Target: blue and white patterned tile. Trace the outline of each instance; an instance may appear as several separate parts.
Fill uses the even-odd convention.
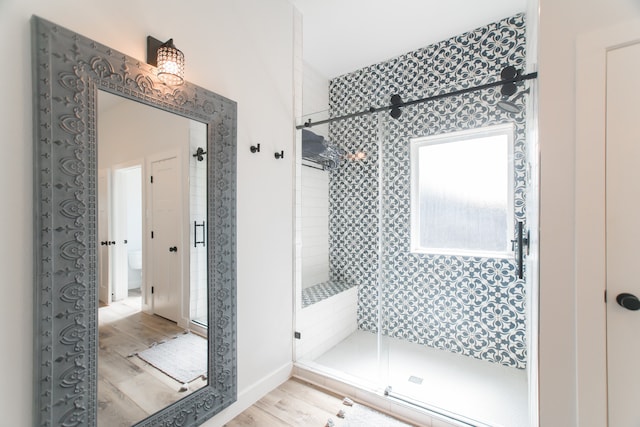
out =
[[[516,279],[514,260],[410,253],[410,138],[432,135],[508,122],[515,122],[516,132],[514,146],[514,221],[526,219],[526,179],[525,118],[523,113],[512,116],[494,107],[501,96],[499,89],[491,89],[403,108],[402,116],[397,120],[374,114],[336,122],[330,124],[330,138],[348,153],[365,152],[367,158],[358,162],[343,160],[341,167],[330,172],[330,274],[332,280],[358,284],[358,328],[377,333],[379,323],[387,335],[519,368],[526,367],[526,295],[524,282]],[[509,64],[523,69],[525,58],[525,24],[523,15],[517,15],[478,29],[334,79],[329,90],[331,116],[338,116],[388,104],[392,95],[400,94],[405,101],[497,80],[501,70]],[[383,318],[378,319],[381,296]]]

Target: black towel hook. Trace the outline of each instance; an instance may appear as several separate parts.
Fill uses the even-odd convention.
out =
[[[193,154],[193,158],[194,157],[199,161],[203,161],[204,159],[204,154],[206,154],[206,152],[202,147],[198,147],[195,154]]]

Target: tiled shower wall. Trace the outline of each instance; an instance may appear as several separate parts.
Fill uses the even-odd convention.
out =
[[[382,295],[382,332],[386,335],[518,368],[526,367],[525,283],[517,279],[514,259],[420,254],[410,252],[410,173],[409,140],[414,137],[440,134],[509,122],[515,123],[514,172],[515,176],[514,221],[525,219],[525,193],[526,175],[524,113],[509,115],[495,106],[501,95],[499,89],[491,89],[402,108],[402,117],[395,121],[385,112],[334,122],[330,128],[330,139],[352,153],[358,151],[366,152],[366,158],[359,161],[344,160],[339,169],[330,173],[330,279],[358,285],[358,328],[377,333],[379,300]],[[517,15],[452,38],[334,79],[330,83],[330,112],[333,117],[389,104],[392,94],[399,94],[405,101],[499,80],[501,70],[510,64],[524,70],[525,52],[525,24],[523,15]]]

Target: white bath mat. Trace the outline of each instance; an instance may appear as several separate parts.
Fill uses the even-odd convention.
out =
[[[148,349],[138,353],[138,357],[181,383],[188,383],[201,376],[206,375],[207,369],[207,340],[195,334],[187,333],[161,343],[156,344]]]
[[[398,420],[365,406],[353,403],[352,406],[343,406],[338,415],[326,424],[331,427],[404,427],[411,427],[411,425]]]

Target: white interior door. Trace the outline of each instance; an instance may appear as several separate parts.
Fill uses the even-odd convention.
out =
[[[640,296],[640,277],[636,276],[636,265],[639,261],[640,228],[637,223],[640,210],[640,103],[640,81],[635,77],[640,65],[640,44],[633,44],[628,46],[609,51],[607,55],[606,187],[607,297],[607,342],[609,426],[640,426],[640,370],[638,366],[640,351],[640,311],[631,310],[640,308],[640,302],[631,295]],[[621,302],[629,308],[623,307]]]
[[[99,244],[98,248],[99,284],[99,301],[108,306],[112,300],[111,295],[110,253],[109,228],[110,195],[109,174],[109,170],[100,170],[98,174],[98,236]]]
[[[181,208],[180,185],[181,181],[178,174],[178,161],[176,156],[152,162],[151,164],[152,184],[151,183],[152,225],[153,237],[151,241],[153,288],[153,309],[155,314],[177,322],[179,317],[181,281],[182,280],[180,251],[187,250],[181,244],[181,231],[180,214]]]

